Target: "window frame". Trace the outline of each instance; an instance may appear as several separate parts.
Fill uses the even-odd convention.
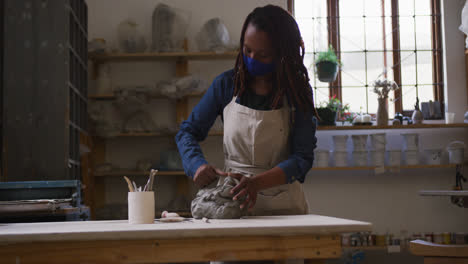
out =
[[[431,28],[432,66],[433,76],[433,90],[434,100],[440,102],[442,111],[444,111],[444,92],[442,43],[441,22],[441,4],[440,0],[429,0],[431,7],[431,15],[432,19]],[[391,3],[391,9],[392,27],[397,29],[392,31],[392,46],[389,50],[393,50],[394,80],[401,88],[401,75],[400,58],[401,60],[400,47],[399,12],[398,7],[399,0],[389,0]],[[340,38],[340,31],[339,24],[340,20],[339,11],[339,0],[326,0],[327,4],[328,41],[329,46],[331,44],[336,51],[338,59],[341,59]],[[338,71],[337,77],[335,81],[329,84],[329,93],[330,97],[335,96],[342,101],[341,71]],[[400,100],[396,100],[394,106],[396,112],[409,114],[412,109],[403,109],[403,101],[402,90],[400,89],[394,91],[394,98],[400,98]],[[294,16],[294,0],[287,0],[288,11]]]

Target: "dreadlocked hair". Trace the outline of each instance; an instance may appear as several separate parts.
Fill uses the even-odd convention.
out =
[[[234,72],[234,96],[241,96],[245,91],[248,83],[252,78],[246,69],[243,58],[243,53],[244,35],[249,24],[252,24],[258,30],[266,32],[270,38],[274,51],[275,73],[276,79],[274,80],[272,105],[272,109],[276,109],[282,102],[285,93],[290,101],[296,108],[305,112],[311,112],[317,116],[313,101],[313,96],[309,81],[308,71],[303,62],[305,51],[299,28],[295,20],[290,14],[280,7],[272,5],[267,6],[256,8],[248,15],[243,25],[240,40],[240,50],[236,60]]]

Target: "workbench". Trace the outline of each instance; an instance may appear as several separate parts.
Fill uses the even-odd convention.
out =
[[[83,263],[89,264],[124,263],[159,263],[243,260],[276,260],[279,264],[287,259],[305,259],[307,263],[323,263],[324,259],[339,258],[341,254],[341,233],[371,231],[371,223],[316,215],[303,215],[301,216],[274,216],[248,217],[241,219],[204,221],[191,219],[176,223],[164,223],[156,220],[154,224],[130,225],[126,220],[118,221],[95,221],[0,224],[0,264],[33,263],[66,264]]]

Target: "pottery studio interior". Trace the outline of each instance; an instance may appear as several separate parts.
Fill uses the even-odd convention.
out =
[[[468,0],[5,0],[0,0],[0,264],[46,263],[50,264],[155,263],[328,263],[332,264],[409,263],[455,264],[468,263],[468,19]]]

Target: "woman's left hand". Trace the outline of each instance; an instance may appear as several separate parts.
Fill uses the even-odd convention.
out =
[[[247,206],[250,211],[255,205],[257,199],[258,187],[257,187],[254,179],[247,177],[241,174],[233,173],[228,173],[228,177],[229,176],[238,180],[239,180],[239,184],[238,184],[231,190],[231,194],[234,194],[233,200],[241,199],[245,197],[245,201],[241,204],[240,208],[242,209]]]

